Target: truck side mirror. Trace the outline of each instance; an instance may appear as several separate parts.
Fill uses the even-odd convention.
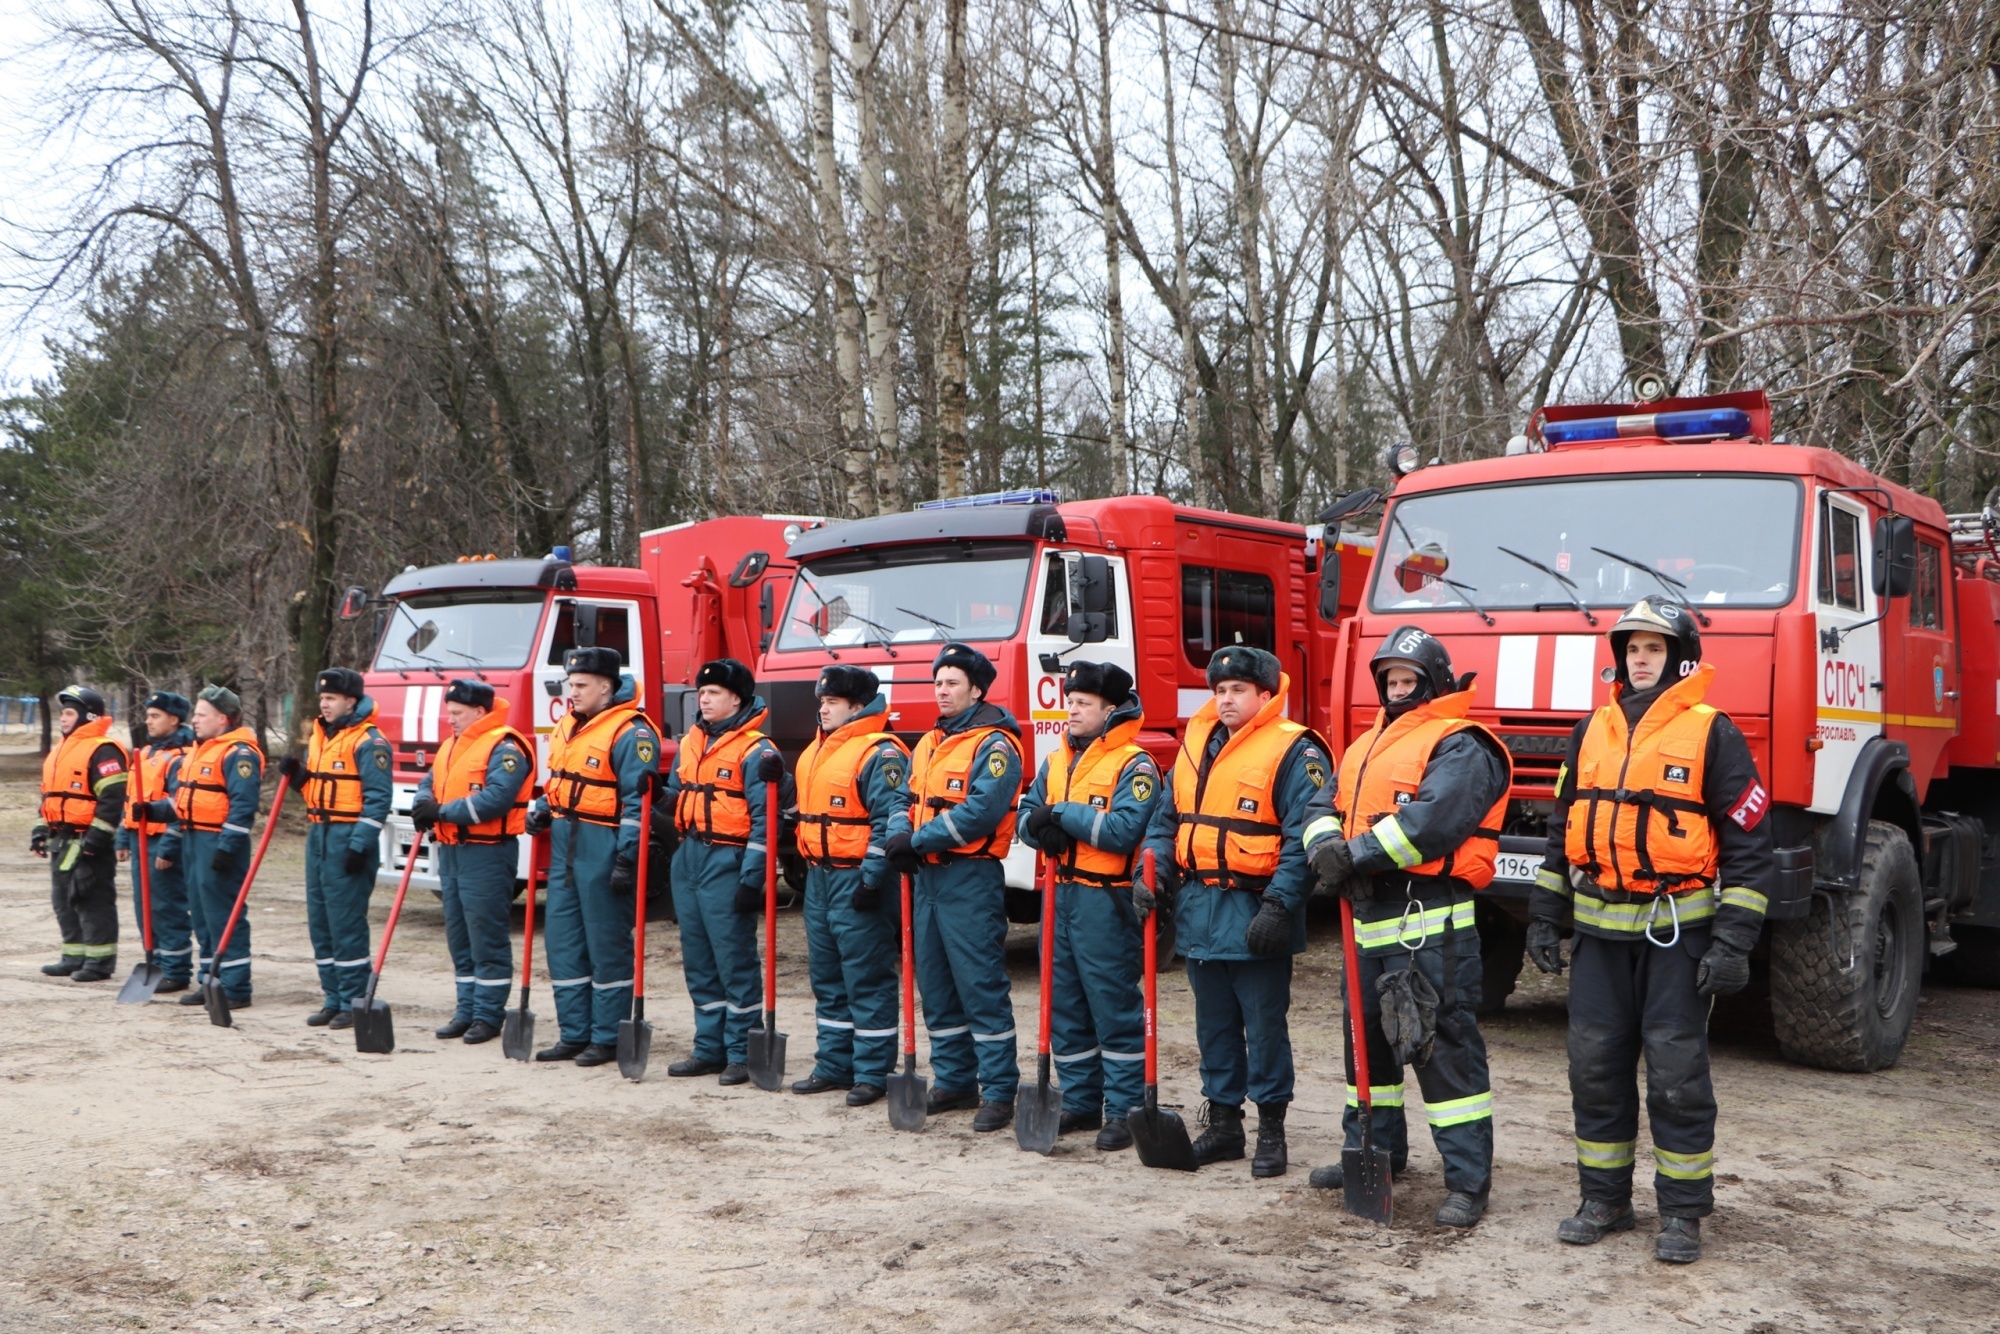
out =
[[[599,607],[580,603],[574,605],[572,615],[573,639],[575,647],[587,648],[597,646],[599,615]]]
[[[760,589],[759,598],[760,652],[769,649],[775,617],[775,586],[767,581]]]
[[[1103,642],[1109,638],[1113,591],[1110,561],[1105,556],[1085,554],[1078,557],[1068,569],[1068,599],[1070,612],[1066,626],[1066,636],[1076,644]]]
[[[341,620],[356,620],[366,611],[369,600],[367,590],[359,586],[350,586],[344,592],[337,612]]]
[[[741,559],[729,577],[728,582],[729,587],[738,589],[747,587],[761,576],[771,559],[768,552],[759,550],[746,553]]]
[[[1319,574],[1319,616],[1327,624],[1337,624],[1340,618],[1341,558],[1337,541],[1330,543],[1322,537]]]
[[[1887,514],[1877,520],[1873,530],[1872,585],[1878,597],[1889,598],[1907,596],[1911,590],[1915,567],[1915,536],[1913,519],[1907,515]]]

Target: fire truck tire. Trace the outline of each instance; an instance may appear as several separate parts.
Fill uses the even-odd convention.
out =
[[[1925,948],[1921,884],[1916,860],[1904,830],[1886,821],[1869,822],[1857,889],[1845,894],[1813,896],[1805,919],[1772,923],[1771,958],[1772,1013],[1778,1045],[1787,1057],[1808,1066],[1861,1073],[1888,1068],[1898,1060],[1910,1031],[1918,1003]]]
[[[1481,1016],[1497,1014],[1503,1010],[1507,997],[1514,991],[1525,961],[1526,927],[1504,911],[1487,902],[1475,898],[1476,920],[1481,952],[1482,976],[1480,1001],[1475,1012]]]
[[[1936,960],[1935,967],[1940,980],[1957,985],[1987,988],[2000,988],[2000,928],[1959,925],[1953,928],[1952,934],[1958,948]]]

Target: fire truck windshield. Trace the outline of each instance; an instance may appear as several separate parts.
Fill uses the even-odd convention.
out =
[[[1497,610],[1627,606],[1642,596],[1669,594],[1701,606],[1776,607],[1790,603],[1797,573],[1802,489],[1791,477],[1676,475],[1575,478],[1417,494],[1392,501],[1369,603],[1372,612]]]
[[[780,650],[806,650],[947,640],[987,641],[1007,639],[1017,632],[1026,595],[1032,548],[1021,542],[885,548],[828,554],[801,568],[775,645]]]
[[[396,600],[373,666],[378,671],[437,669],[449,672],[465,669],[518,669],[528,662],[546,599],[543,590],[487,590],[422,594]]]

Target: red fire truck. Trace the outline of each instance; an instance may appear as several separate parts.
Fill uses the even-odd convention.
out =
[[[1447,644],[1458,671],[1477,673],[1476,718],[1496,729],[1516,766],[1498,882],[1479,902],[1489,1004],[1501,1002],[1521,967],[1526,894],[1542,856],[1546,815],[1574,722],[1608,698],[1611,664],[1606,632],[1619,611],[1646,594],[1678,597],[1700,618],[1704,657],[1719,669],[1708,701],[1732,716],[1747,738],[1771,793],[1780,869],[1769,907],[1767,946],[1774,1031],[1788,1057],[1825,1068],[1871,1070],[1894,1063],[1908,1037],[1928,960],[1948,960],[1965,977],[2000,982],[2000,873],[1992,842],[2000,826],[2000,639],[2000,556],[1993,518],[1954,521],[1935,503],[1825,448],[1773,443],[1767,397],[1754,391],[1707,398],[1543,408],[1504,457],[1425,468],[1406,450],[1380,525],[1379,550],[1361,607],[1343,629],[1332,676],[1334,745],[1358,736],[1377,709],[1367,660],[1394,627],[1417,623]]]

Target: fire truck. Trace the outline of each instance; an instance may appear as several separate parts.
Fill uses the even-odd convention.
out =
[[[1933,959],[1970,981],[2000,983],[2000,692],[2000,554],[1993,516],[1964,518],[1826,448],[1773,441],[1767,396],[1752,391],[1712,397],[1544,407],[1502,457],[1425,468],[1407,446],[1390,463],[1399,476],[1381,514],[1377,552],[1359,608],[1342,629],[1329,680],[1336,748],[1360,735],[1378,708],[1368,659],[1396,626],[1417,624],[1446,643],[1457,671],[1476,673],[1474,717],[1497,732],[1513,757],[1514,780],[1496,884],[1478,902],[1488,1005],[1502,1002],[1521,968],[1527,893],[1543,857],[1547,815],[1574,723],[1608,698],[1613,672],[1606,632],[1621,610],[1646,595],[1675,597],[1699,617],[1704,659],[1718,668],[1707,702],[1730,714],[1747,739],[1770,793],[1778,859],[1764,946],[1775,1035],[1788,1058],[1824,1068],[1873,1071],[1896,1061],[1910,1032],[1922,978]],[[1352,513],[1380,494],[1349,498]]]

